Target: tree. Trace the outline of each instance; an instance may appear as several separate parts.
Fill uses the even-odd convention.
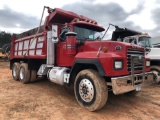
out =
[[[11,33],[7,33],[4,31],[0,31],[0,48],[4,45],[8,43],[11,43]]]

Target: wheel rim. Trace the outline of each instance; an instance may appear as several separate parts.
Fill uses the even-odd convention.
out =
[[[16,77],[17,73],[16,75],[16,70],[17,68],[14,64],[13,69],[13,77]]]
[[[81,97],[85,102],[89,102],[93,99],[94,95],[94,89],[93,84],[89,81],[91,80],[86,79],[82,79],[79,85],[79,93]]]
[[[20,70],[20,80],[23,80],[24,78],[24,73],[25,71],[23,67],[21,67]]]
[[[160,75],[158,71],[153,71],[154,76],[154,80],[157,82],[160,82]]]

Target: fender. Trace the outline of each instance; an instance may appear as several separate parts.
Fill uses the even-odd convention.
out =
[[[73,72],[75,67],[76,67],[77,64],[85,64],[90,65],[88,64],[93,65],[95,65],[98,71],[101,76],[106,76],[106,74],[99,60],[95,59],[76,59],[74,62],[72,69],[71,67],[71,72],[70,72],[72,75],[72,71]]]

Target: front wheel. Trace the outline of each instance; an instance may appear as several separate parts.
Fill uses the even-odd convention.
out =
[[[77,100],[80,105],[80,106],[84,107],[90,111],[94,111],[99,109],[103,107],[106,103],[108,98],[108,92],[107,85],[103,77],[99,75],[100,74],[96,71],[91,69],[88,69],[80,71],[76,77],[74,84],[74,92]]]
[[[158,66],[151,66],[150,68],[153,73],[153,79],[155,83],[160,83],[160,67]]]

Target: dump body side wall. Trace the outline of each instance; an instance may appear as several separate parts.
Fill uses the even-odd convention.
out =
[[[26,37],[16,40],[16,38],[14,38],[12,39],[11,52],[11,59],[21,58],[36,59],[46,59],[46,54],[47,54],[46,50],[47,44],[47,36],[46,32],[43,32],[36,35],[36,36],[34,35]]]

